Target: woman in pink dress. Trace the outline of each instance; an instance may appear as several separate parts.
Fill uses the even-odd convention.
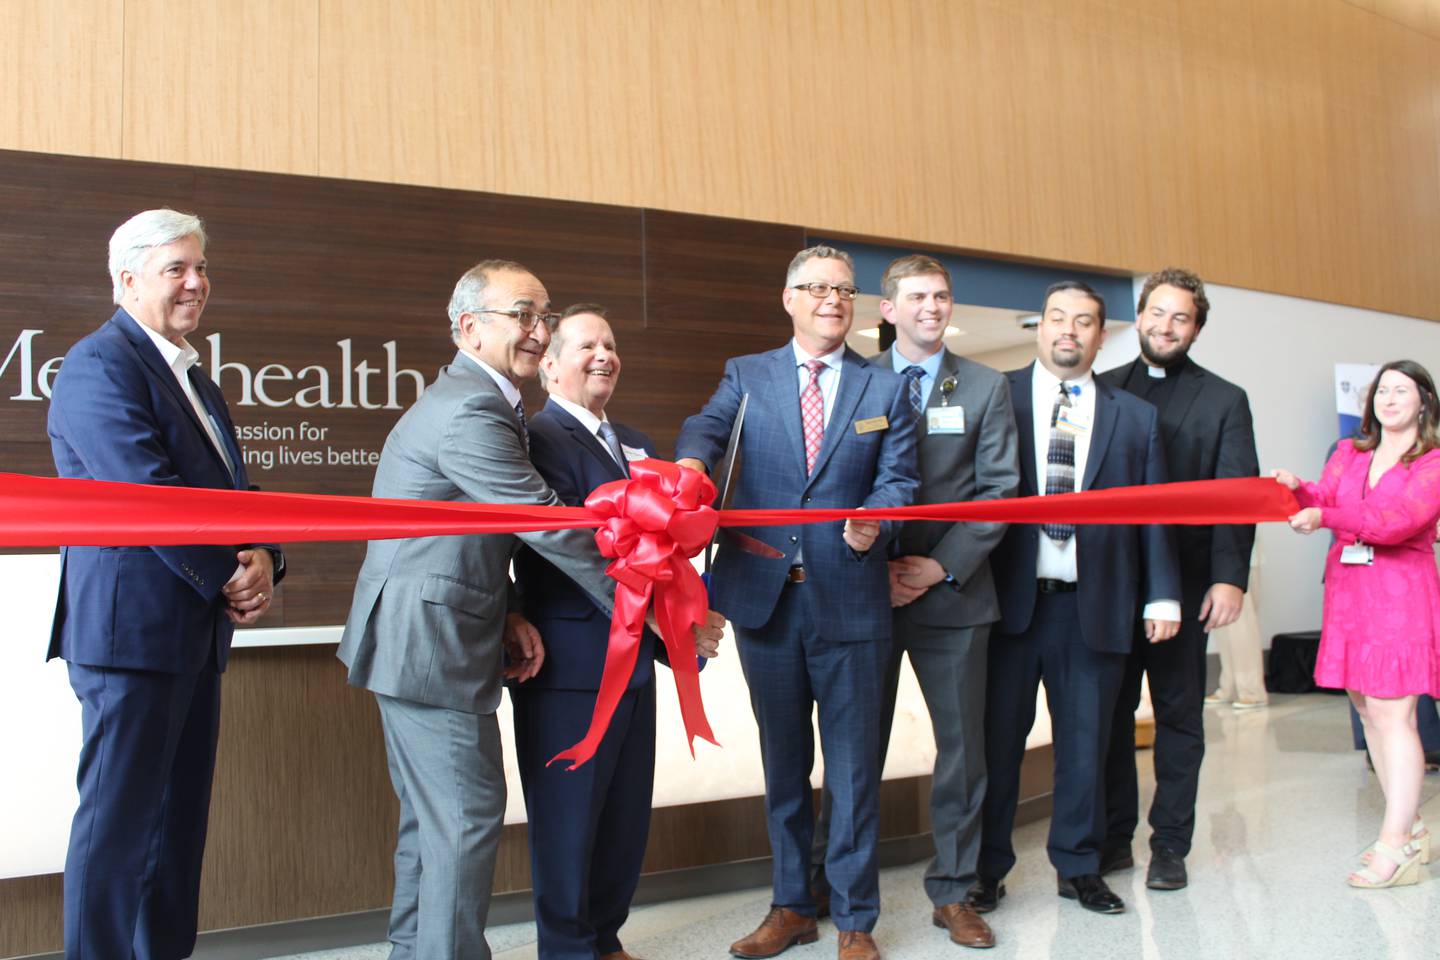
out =
[[[1417,818],[1425,764],[1414,713],[1418,694],[1440,695],[1440,579],[1433,550],[1440,510],[1440,408],[1433,379],[1417,362],[1402,360],[1385,364],[1371,386],[1358,437],[1340,443],[1317,483],[1303,483],[1286,470],[1274,471],[1277,480],[1295,492],[1302,509],[1288,521],[1294,530],[1307,535],[1324,526],[1335,534],[1326,562],[1324,620],[1315,676],[1319,686],[1345,689],[1360,714],[1386,804],[1379,839],[1366,857],[1367,865],[1349,876],[1352,887],[1378,888],[1418,882],[1420,864],[1430,862],[1430,833]]]

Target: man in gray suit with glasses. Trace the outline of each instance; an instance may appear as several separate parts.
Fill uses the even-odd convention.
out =
[[[506,796],[498,721],[502,676],[525,681],[538,671],[545,655],[539,634],[513,608],[508,566],[520,540],[535,549],[610,612],[614,590],[590,530],[575,530],[371,541],[337,656],[349,667],[349,683],[373,691],[379,704],[392,782],[400,804],[395,889],[389,927],[393,958],[490,958],[484,932]],[[550,297],[537,277],[512,261],[486,260],[468,271],[456,285],[448,310],[458,354],[389,433],[375,478],[374,497],[557,505],[561,503],[530,463],[520,383],[534,376],[551,337]],[[697,653],[714,656],[723,621],[714,618],[696,636]]]

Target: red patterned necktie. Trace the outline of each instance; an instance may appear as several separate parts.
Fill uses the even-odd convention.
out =
[[[805,447],[807,474],[812,473],[823,441],[824,425],[823,399],[819,383],[819,376],[825,365],[822,361],[813,359],[806,362],[805,366],[810,375],[808,383],[801,394],[801,410]]]

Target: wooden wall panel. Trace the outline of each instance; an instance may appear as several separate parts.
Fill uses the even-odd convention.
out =
[[[124,0],[124,48],[123,157],[133,159],[303,174],[317,173],[319,33],[317,0],[197,0],[180,7],[170,0]]]
[[[121,156],[123,16],[125,0],[0,0],[0,147],[16,149],[108,157]]]
[[[172,19],[161,0],[5,0],[22,14],[1,45],[0,145],[103,155],[126,157],[490,191],[805,225],[823,233],[847,233],[1131,271],[1182,261],[1217,282],[1440,319],[1440,277],[1422,252],[1440,248],[1440,0],[835,0],[701,0],[683,5],[654,0],[408,0],[209,0]],[[122,19],[123,31],[74,28]]]
[[[649,105],[653,91],[645,57],[649,3],[638,0],[612,0],[606,3],[438,0],[403,5],[386,0],[321,0],[321,173],[331,176],[451,186],[568,199],[603,198],[604,202],[640,205],[652,186],[659,163]]]

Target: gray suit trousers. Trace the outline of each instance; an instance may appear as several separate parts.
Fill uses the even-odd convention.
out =
[[[457,711],[377,694],[391,778],[401,807],[395,858],[395,888],[388,937],[392,945],[391,960],[488,960],[492,955],[484,935],[507,797],[497,716]]]
[[[986,784],[984,725],[989,625],[943,629],[907,623],[897,616],[892,641],[892,655],[887,671],[882,736],[882,767],[894,714],[902,656],[908,653],[929,712],[937,750],[931,793],[931,817],[935,854],[926,871],[924,883],[927,894],[936,906],[962,901],[975,878],[980,844],[980,819]]]

